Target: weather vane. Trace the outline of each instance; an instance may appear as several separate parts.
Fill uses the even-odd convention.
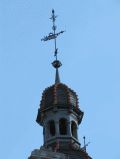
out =
[[[58,49],[56,45],[56,40],[59,35],[65,32],[66,31],[61,31],[57,33],[56,32],[57,27],[56,27],[55,23],[57,16],[55,14],[54,8],[52,11],[52,15],[50,19],[51,19],[53,24],[52,28],[53,32],[50,32],[48,36],[43,36],[45,37],[40,40],[42,41],[46,41],[54,39],[52,40],[54,40],[54,44],[55,50],[54,51],[54,55],[57,61],[57,59]]]
[[[56,40],[59,35],[65,32],[66,31],[61,31],[56,33],[56,31],[57,27],[56,27],[55,23],[57,16],[55,14],[54,8],[52,11],[52,15],[50,19],[51,19],[53,24],[52,28],[52,32],[49,33],[48,36],[43,36],[45,37],[40,40],[43,41],[54,40],[54,45],[55,49],[54,47],[55,50],[54,51],[55,61],[52,62],[52,65],[56,70],[55,84],[60,83],[60,80],[58,68],[61,67],[62,64],[61,63],[57,58],[58,53],[58,49],[56,45]]]

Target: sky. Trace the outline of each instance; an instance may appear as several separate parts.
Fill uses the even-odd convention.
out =
[[[41,39],[50,32],[52,24],[50,20],[51,10],[54,8],[58,17],[56,21],[57,31],[65,30],[66,32],[58,37],[57,41],[57,45],[59,52],[59,59],[63,64],[60,70],[60,74],[61,82],[64,83],[74,90],[78,95],[80,108],[84,113],[83,121],[79,127],[79,139],[82,147],[83,145],[83,136],[86,136],[86,142],[91,142],[87,148],[88,154],[94,159],[99,159],[103,158],[116,159],[120,159],[120,85],[120,0],[114,0],[56,0],[0,0],[0,109],[0,154],[1,158],[12,159],[27,159],[34,149],[39,149],[43,143],[42,128],[35,122],[42,93],[45,88],[54,84],[55,71],[51,64],[54,59],[53,53],[54,49],[53,41],[45,42],[41,42]]]

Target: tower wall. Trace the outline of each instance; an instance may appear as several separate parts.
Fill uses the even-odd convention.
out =
[[[44,145],[47,147],[51,146],[53,143],[53,146],[56,142],[56,140],[59,141],[59,144],[64,142],[64,148],[66,143],[67,148],[68,146],[71,141],[71,140],[75,140],[73,141],[76,142],[78,147],[80,146],[80,144],[78,140],[78,136],[77,132],[78,126],[77,117],[73,114],[68,111],[68,110],[61,109],[57,110],[57,109],[54,111],[52,110],[45,113],[43,123],[44,141]],[[54,129],[56,130],[51,130],[51,126]],[[73,131],[73,130],[76,126],[76,130]],[[54,124],[54,125],[51,124],[55,123]]]

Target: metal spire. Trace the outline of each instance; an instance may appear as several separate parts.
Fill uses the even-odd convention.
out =
[[[53,66],[56,70],[55,84],[56,83],[60,83],[60,80],[58,68],[62,65],[60,61],[58,59],[58,49],[56,45],[56,40],[59,35],[65,32],[63,31],[59,31],[61,32],[56,33],[57,25],[56,27],[55,23],[57,16],[55,14],[54,8],[52,11],[52,15],[50,19],[51,19],[53,24],[52,28],[53,32],[51,32],[47,35],[49,36],[43,36],[45,37],[41,39],[41,41],[45,41],[52,40],[53,38],[54,42],[54,52],[55,62],[54,60],[52,64]]]

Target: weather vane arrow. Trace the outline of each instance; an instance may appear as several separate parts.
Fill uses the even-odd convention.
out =
[[[60,34],[65,32],[66,31],[62,31],[60,32],[53,34],[55,33],[49,33],[49,35],[44,37],[44,38],[41,39],[41,41],[46,41],[54,39],[56,39],[59,34],[60,36]]]
[[[52,20],[53,24],[52,28],[53,32],[49,33],[49,35],[47,36],[43,36],[45,37],[40,40],[42,41],[46,41],[54,39],[54,44],[55,50],[54,51],[54,55],[56,58],[57,61],[58,48],[56,46],[56,40],[59,35],[65,32],[66,31],[61,31],[57,33],[56,32],[57,27],[56,27],[55,23],[57,16],[55,14],[54,8],[52,11],[52,15],[50,19]]]

